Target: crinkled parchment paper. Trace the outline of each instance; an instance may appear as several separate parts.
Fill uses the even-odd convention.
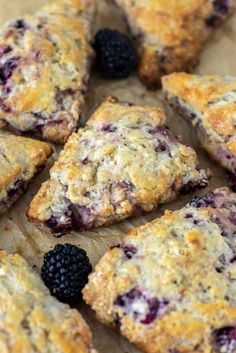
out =
[[[116,225],[108,227],[102,227],[88,232],[74,233],[59,239],[54,238],[46,229],[36,227],[28,222],[25,215],[27,207],[42,182],[48,178],[48,172],[55,158],[57,158],[59,148],[55,146],[55,152],[43,173],[36,178],[27,192],[6,215],[0,218],[0,248],[13,252],[20,252],[30,263],[38,268],[41,264],[43,254],[59,242],[70,242],[85,248],[94,266],[109,246],[119,243],[126,233],[131,229],[147,222],[159,216],[167,208],[175,209],[184,205],[193,195],[181,197],[176,201],[159,208],[158,212],[142,217],[134,218]],[[190,126],[181,119],[178,115],[173,113],[165,104],[160,91],[147,91],[135,75],[126,80],[114,81],[104,80],[98,73],[94,72],[91,79],[81,123],[83,124],[99,103],[108,95],[115,95],[124,100],[142,104],[149,104],[163,107],[168,117],[168,124],[175,135],[180,135],[182,140],[187,144],[192,146],[197,152],[202,166],[210,168],[213,175],[208,189],[197,193],[204,194],[209,190],[219,186],[228,185],[225,171],[215,164],[200,147]],[[236,13],[226,24],[217,31],[215,36],[206,46],[202,54],[200,63],[195,72],[202,74],[216,74],[236,76]],[[111,353],[137,352],[139,351],[110,329],[97,322],[94,313],[82,303],[79,309],[92,327],[96,348],[102,353]],[[38,9],[47,0],[0,0],[0,25],[16,16],[32,13]],[[111,0],[97,0],[99,7],[97,22],[94,26],[94,30],[105,26],[117,28],[127,32],[127,27],[120,11],[113,5]]]

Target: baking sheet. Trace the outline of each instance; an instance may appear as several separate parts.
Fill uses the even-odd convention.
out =
[[[81,233],[76,233],[56,239],[44,228],[36,227],[28,222],[25,215],[28,205],[42,182],[48,178],[48,172],[59,151],[59,147],[53,146],[55,151],[46,168],[34,181],[27,192],[6,215],[0,218],[0,248],[12,252],[19,252],[38,270],[41,265],[43,254],[57,243],[70,242],[84,248],[87,252],[94,266],[109,246],[119,243],[126,233],[131,229],[147,222],[162,214],[164,210],[168,208],[172,209],[181,208],[193,195],[181,197],[176,201],[161,207],[156,212],[144,217],[134,218],[119,224]],[[166,106],[160,91],[147,91],[135,75],[125,80],[112,81],[103,79],[98,73],[94,72],[91,79],[81,122],[83,124],[88,118],[90,114],[107,95],[115,95],[124,100],[140,104],[148,104],[163,107],[168,117],[168,124],[175,135],[180,135],[183,142],[193,147],[197,151],[201,166],[210,168],[213,176],[207,189],[202,190],[197,194],[203,194],[216,187],[228,185],[226,173],[212,161],[200,147],[190,126]],[[217,31],[215,36],[206,46],[201,56],[201,61],[195,72],[202,74],[216,74],[236,76],[236,13],[226,24]],[[99,323],[95,318],[94,314],[86,305],[82,304],[78,307],[92,328],[96,348],[101,353],[110,353],[111,349],[113,353],[135,353],[140,352],[117,333]],[[0,25],[16,16],[32,13],[38,9],[47,0],[0,0]],[[96,24],[94,24],[94,31],[101,27],[108,27],[117,28],[127,32],[127,27],[120,11],[108,0],[98,0],[98,14]]]

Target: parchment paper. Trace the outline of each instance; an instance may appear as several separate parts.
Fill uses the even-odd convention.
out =
[[[19,252],[38,270],[41,265],[43,254],[57,243],[70,242],[83,247],[87,252],[94,266],[109,246],[119,243],[126,233],[131,229],[147,222],[162,214],[166,208],[175,209],[184,205],[193,195],[181,197],[176,201],[161,207],[156,212],[144,217],[134,218],[116,225],[108,227],[102,227],[88,232],[76,233],[56,239],[44,228],[36,227],[28,222],[25,215],[27,207],[42,182],[48,178],[48,172],[59,151],[58,146],[54,146],[55,152],[43,173],[36,178],[27,192],[6,215],[0,218],[0,248],[12,252]],[[180,135],[182,140],[187,144],[192,146],[197,151],[201,166],[210,168],[213,175],[208,188],[203,190],[197,194],[204,194],[215,187],[228,185],[226,172],[215,164],[200,147],[190,126],[181,119],[178,115],[173,113],[165,104],[160,91],[147,91],[135,75],[125,80],[105,81],[98,73],[93,72],[89,87],[81,124],[88,119],[90,114],[107,95],[115,95],[122,99],[136,103],[160,106],[164,109],[168,117],[168,124],[175,135]],[[236,76],[236,13],[226,24],[217,31],[215,36],[206,46],[202,54],[200,63],[195,72],[202,74],[216,74]],[[97,321],[93,312],[86,305],[80,304],[79,309],[92,328],[96,348],[102,353],[110,353],[139,352],[139,351],[110,329],[104,326]],[[33,13],[47,0],[0,0],[0,26],[6,21],[20,15],[28,13]],[[94,32],[97,28],[106,27],[117,28],[127,32],[127,27],[120,11],[108,0],[97,0],[99,7],[97,21],[94,25]]]

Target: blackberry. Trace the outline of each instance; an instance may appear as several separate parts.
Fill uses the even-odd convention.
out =
[[[136,68],[138,61],[136,51],[130,39],[125,35],[116,30],[113,30],[105,28],[97,32],[95,37],[94,48],[96,52],[97,56],[97,64],[98,68],[102,71],[105,76],[109,78],[124,78],[128,77],[131,72]]]
[[[44,255],[44,262],[41,271],[41,275],[44,282],[49,289],[52,295],[64,303],[73,304],[77,302],[81,299],[81,291],[87,282],[89,273],[92,271],[92,267],[89,261],[89,258],[84,250],[72,244],[59,244],[54,247],[55,248]]]

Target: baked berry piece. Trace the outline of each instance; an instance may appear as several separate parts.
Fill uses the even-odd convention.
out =
[[[44,255],[44,262],[41,271],[41,275],[44,282],[49,289],[52,295],[56,297],[60,301],[71,304],[78,302],[81,298],[81,292],[88,280],[88,275],[93,270],[85,251],[77,246],[70,244],[58,244],[50,251]]]
[[[67,305],[61,303],[51,296],[48,290],[38,275],[32,269],[19,254],[9,255],[2,251],[0,253],[0,306],[1,324],[0,345],[2,353],[60,353],[97,353],[93,347],[91,331],[88,326],[78,311],[72,309]]]
[[[215,30],[233,11],[233,0],[148,0],[114,0],[121,8],[124,12],[133,35],[136,39],[140,59],[139,68],[139,75],[143,82],[150,88],[154,88],[160,86],[160,77],[166,74],[177,71],[185,71],[191,69],[198,61],[198,56],[205,42],[210,39]]]
[[[176,211],[166,211],[164,216],[130,232],[125,238],[121,245],[107,251],[96,267],[94,272],[89,277],[89,282],[82,291],[84,300],[93,308],[101,321],[120,330],[121,334],[147,353],[183,352],[188,353],[236,353],[236,311],[235,288],[236,258],[236,194],[232,193],[226,188],[216,190],[202,198],[196,198],[184,208]]]
[[[95,39],[94,48],[96,52],[97,58],[97,65],[99,69],[103,72],[103,74],[109,78],[124,78],[128,77],[131,72],[136,68],[138,61],[136,51],[130,39],[125,35],[116,30],[106,29],[101,29],[96,35]]]
[[[0,127],[10,129],[19,133],[34,133],[45,139],[60,143],[64,143],[77,125],[84,100],[84,95],[89,77],[90,65],[93,55],[93,51],[89,44],[91,33],[91,22],[94,14],[95,0],[55,0],[39,10],[35,16],[28,16],[12,21],[5,25],[0,34]]]
[[[29,183],[34,176],[36,174],[41,171],[52,151],[50,147],[47,143],[28,138],[12,136],[12,135],[0,135],[0,214],[6,212],[25,191]]]
[[[129,103],[123,103],[110,96],[94,113],[85,127],[80,129],[70,137],[58,160],[50,171],[50,178],[41,188],[31,204],[28,213],[29,220],[33,222],[44,223],[56,233],[61,234],[65,233],[72,229],[83,230],[122,220],[141,211],[151,211],[156,209],[157,205],[173,199],[181,192],[189,192],[193,189],[207,185],[207,176],[205,171],[197,169],[197,157],[195,152],[175,139],[169,130],[165,128],[165,117],[163,111],[159,108],[147,106],[136,106]]]
[[[202,145],[216,161],[236,176],[236,122],[235,118],[236,114],[236,79],[228,77],[210,76],[204,76],[192,75],[184,73],[175,73],[163,78],[163,89],[167,100],[173,108],[177,110],[185,119],[191,123],[196,130],[197,135]]]
[[[213,342],[215,346],[215,350],[218,352],[227,352],[232,353],[236,351],[236,326],[228,326],[218,329],[216,329],[213,333]]]

